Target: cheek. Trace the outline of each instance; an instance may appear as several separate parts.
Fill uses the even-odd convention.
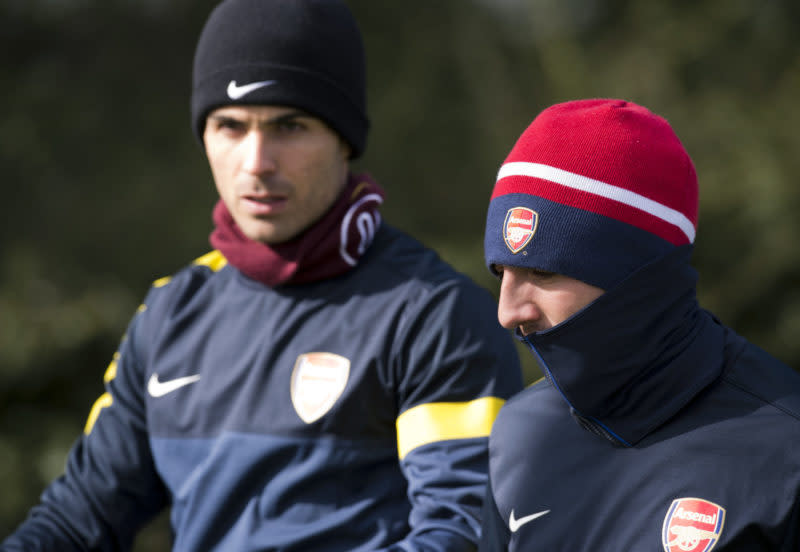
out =
[[[224,149],[212,146],[206,146],[206,155],[215,186],[220,196],[224,198],[231,193],[233,187],[235,159],[234,154],[230,149]]]
[[[225,172],[219,163],[213,163],[209,158],[209,163],[215,187],[219,195],[224,199],[225,199],[231,188],[229,184],[230,178],[226,176]]]
[[[537,304],[545,317],[554,325],[564,321],[580,309],[580,301],[574,294],[562,291],[545,290],[538,294],[537,299]]]
[[[302,182],[302,193],[306,203],[325,208],[337,198],[343,187],[346,176],[346,165],[339,159],[334,159],[329,154],[306,158],[309,162],[302,164],[302,168],[297,174],[297,183]]]
[[[209,146],[207,142],[206,149],[206,156],[212,175],[216,177],[218,175],[222,173],[221,169],[223,157],[213,146]]]
[[[569,308],[565,311],[566,318],[567,318],[582,310],[600,295],[593,292],[586,291],[584,292],[572,294],[570,299],[568,302]]]

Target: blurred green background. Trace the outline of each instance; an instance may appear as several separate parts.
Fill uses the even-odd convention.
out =
[[[368,58],[369,102],[373,128],[366,153],[356,166],[372,173],[388,191],[383,217],[438,249],[446,259],[496,293],[496,284],[482,265],[482,233],[487,202],[497,168],[521,131],[541,109],[556,102],[583,97],[620,97],[644,104],[669,119],[695,161],[701,185],[701,214],[694,262],[700,271],[700,300],[726,323],[795,368],[800,368],[800,203],[800,4],[794,0],[687,0],[664,2],[621,0],[453,0],[388,2],[349,0],[365,34]],[[62,472],[65,456],[102,387],[102,376],[127,322],[152,280],[174,271],[209,249],[210,211],[216,197],[205,160],[189,128],[190,67],[195,40],[214,0],[0,0],[0,99],[6,110],[0,129],[0,323],[0,539],[21,521],[47,482]],[[168,550],[166,526],[162,517],[140,537],[136,550]],[[528,381],[540,375],[529,355],[521,350]]]

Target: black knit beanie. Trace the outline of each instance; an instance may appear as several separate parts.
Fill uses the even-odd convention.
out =
[[[321,119],[342,136],[352,149],[352,158],[358,157],[364,151],[369,123],[366,113],[365,56],[360,30],[348,7],[340,0],[224,0],[211,13],[201,33],[195,54],[191,105],[193,129],[201,145],[207,114],[217,107],[233,104],[254,105],[283,105],[299,108]]]

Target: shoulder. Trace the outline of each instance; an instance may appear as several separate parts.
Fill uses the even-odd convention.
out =
[[[730,332],[726,349],[729,361],[723,376],[723,382],[757,402],[774,409],[800,426],[800,374],[759,347]]]
[[[435,251],[408,234],[384,222],[376,235],[368,253],[364,258],[365,262],[374,266],[378,264],[386,270],[390,270],[401,278],[419,277],[424,278],[430,278],[437,275],[443,278],[452,277],[458,274],[451,266],[441,259]]]
[[[501,408],[493,424],[489,438],[489,453],[491,476],[498,488],[505,488],[507,492],[511,492],[511,487],[522,478],[527,478],[528,470],[520,459],[542,454],[543,449],[552,451],[554,457],[561,454],[566,449],[577,446],[583,442],[583,431],[572,419],[563,399],[555,387],[547,379],[541,379],[512,396]]]
[[[199,279],[206,279],[226,267],[228,262],[219,250],[213,250],[195,259],[189,264],[183,267],[174,274],[159,278],[153,282],[152,288],[161,288],[171,283]]]
[[[522,420],[530,420],[534,416],[561,415],[564,410],[564,401],[549,381],[543,377],[529,385],[509,399],[500,411],[495,424],[495,428],[499,429],[506,424],[515,425]]]
[[[165,308],[170,305],[186,301],[192,296],[215,280],[228,273],[228,263],[224,256],[216,249],[195,259],[173,274],[161,277],[152,282],[144,302],[143,308],[149,309],[158,308]]]
[[[430,324],[446,324],[452,328],[479,327],[493,334],[502,329],[497,321],[497,302],[490,292],[467,275],[457,270],[443,259],[431,248],[405,233],[384,223],[365,259],[364,265],[355,271],[359,289],[372,297],[383,296],[395,305],[402,305],[402,310],[410,316],[409,320],[429,320]]]
[[[418,292],[429,291],[446,288],[458,292],[476,293],[491,298],[491,294],[465,274],[459,271],[440,257],[436,251],[404,232],[384,222],[365,258],[364,269],[372,276],[379,275],[382,281],[408,286]]]

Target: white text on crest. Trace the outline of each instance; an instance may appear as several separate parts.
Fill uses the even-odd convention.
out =
[[[687,511],[682,508],[678,508],[673,517],[675,517],[686,520],[694,521],[698,521],[712,525],[716,524],[717,518],[717,514],[709,515],[696,512]]]
[[[521,223],[530,224],[532,220],[532,219],[528,218],[516,217],[511,217],[509,221],[511,223]]]

